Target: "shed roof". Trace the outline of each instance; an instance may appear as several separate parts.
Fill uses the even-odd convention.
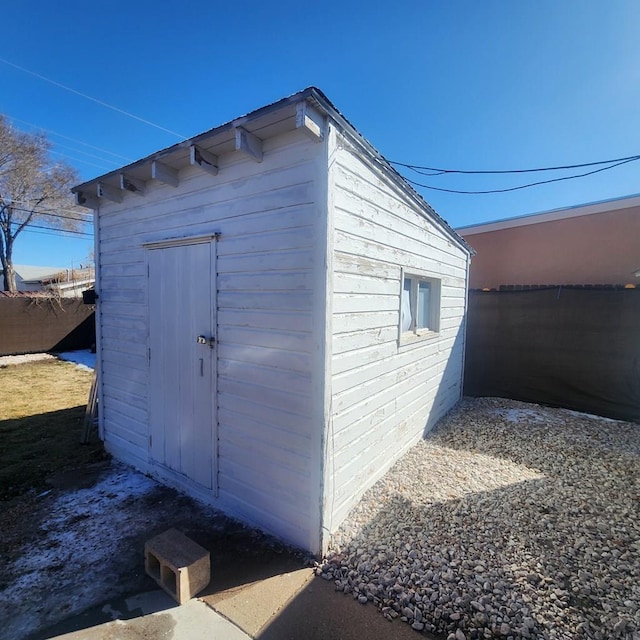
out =
[[[125,175],[132,180],[148,181],[151,177],[151,164],[155,161],[161,161],[173,170],[189,164],[190,146],[196,145],[203,150],[217,155],[235,150],[235,129],[240,127],[262,140],[296,128],[296,105],[305,101],[329,118],[361,148],[382,171],[418,205],[453,241],[471,255],[476,254],[473,249],[429,204],[360,133],[334,105],[321,90],[315,87],[310,87],[214,128],[147,156],[137,161],[78,185],[72,189],[76,196],[79,204],[92,207],[99,185],[121,189],[121,176]]]

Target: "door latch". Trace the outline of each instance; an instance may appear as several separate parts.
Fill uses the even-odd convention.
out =
[[[197,344],[206,345],[208,344],[212,349],[215,345],[215,337],[212,337],[208,338],[203,335],[199,335],[196,340]]]

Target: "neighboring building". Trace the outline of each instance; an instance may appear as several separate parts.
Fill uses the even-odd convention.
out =
[[[77,203],[96,209],[100,430],[109,452],[166,482],[314,553],[320,553],[357,499],[461,397],[468,269],[471,250],[317,89],[311,88],[75,188]]]
[[[81,298],[83,291],[92,287],[95,281],[95,272],[93,268],[69,269],[58,267],[44,267],[24,265],[13,265],[16,277],[16,289],[20,292],[41,292],[59,297],[72,298]],[[4,272],[0,268],[0,279]]]
[[[43,288],[42,281],[52,277],[56,274],[65,270],[60,267],[54,267],[23,265],[14,265],[15,278],[17,291],[39,291]],[[0,267],[0,278],[4,276],[4,271]]]
[[[599,284],[612,285],[638,284],[638,267],[640,260],[640,195],[626,197],[476,225],[456,229],[477,252],[472,262],[469,276],[470,288],[498,288],[502,285],[556,285],[560,284],[589,285]]]
[[[66,269],[61,271],[41,280],[42,289],[57,297],[72,298],[81,298],[84,291],[93,288],[95,281],[95,270],[92,268],[81,268],[79,269]]]

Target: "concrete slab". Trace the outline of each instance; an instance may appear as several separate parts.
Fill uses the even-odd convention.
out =
[[[157,590],[122,599],[114,600],[31,636],[29,640],[154,640],[158,638],[170,638],[174,640],[249,640],[248,636],[237,627],[199,600],[193,600],[181,606],[177,606],[174,600],[163,591]]]
[[[286,608],[289,602],[299,594],[314,578],[312,569],[308,568],[270,577],[237,587],[222,591],[202,598],[205,602],[234,623],[249,635],[254,637],[281,611]]]
[[[384,618],[373,604],[362,605],[351,596],[336,592],[334,583],[316,578],[309,567],[274,575],[202,596],[203,601],[234,623],[254,639],[261,640],[359,640],[366,638],[370,640],[415,640],[417,634],[409,625],[398,620],[391,622]],[[423,634],[423,638],[434,638],[430,635]],[[276,568],[272,563],[271,572]],[[288,566],[283,560],[282,566]]]
[[[427,634],[419,634],[407,624],[397,619],[391,622],[384,618],[374,605],[370,603],[362,605],[351,596],[336,592],[333,582],[314,578],[304,589],[300,590],[278,614],[255,636],[256,640],[363,640],[414,640],[418,638],[435,640],[434,636]]]
[[[259,549],[259,555],[254,555],[249,546],[234,553],[219,553],[214,544],[194,536],[199,543],[211,550],[212,558],[211,584],[198,597],[234,623],[253,638],[261,640],[350,640],[416,640],[417,634],[409,625],[398,620],[389,623],[373,604],[362,605],[351,596],[336,592],[334,583],[314,577],[311,569],[293,555]],[[422,638],[432,638],[425,634]]]
[[[192,600],[182,606],[173,606],[174,602],[161,592],[162,598],[158,598],[158,593],[146,594],[129,599],[132,607],[138,606],[144,610],[148,602],[155,610],[164,597],[171,602],[171,607],[132,619],[118,620],[79,630],[59,636],[48,636],[59,640],[154,640],[158,638],[170,638],[174,640],[250,640],[248,636],[237,627],[199,600]]]
[[[257,544],[240,527],[237,531],[219,531],[186,529],[184,533],[211,552],[211,582],[197,598],[179,607],[167,594],[159,590],[121,600],[115,600],[32,636],[29,640],[141,640],[163,638],[198,640],[205,637],[209,640],[335,640],[415,640],[417,634],[409,625],[397,620],[389,623],[372,604],[362,605],[350,596],[336,592],[333,582],[314,577],[313,572],[303,558],[282,548]]]

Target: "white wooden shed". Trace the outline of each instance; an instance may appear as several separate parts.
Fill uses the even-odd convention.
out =
[[[95,210],[100,432],[110,453],[159,479],[317,555],[325,550],[330,537],[363,493],[461,397],[468,267],[472,250],[403,179],[316,88],[310,88],[75,188],[77,202]]]

